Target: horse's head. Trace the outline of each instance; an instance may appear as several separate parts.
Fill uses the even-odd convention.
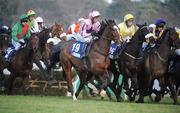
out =
[[[102,36],[107,38],[107,39],[111,40],[115,42],[119,42],[120,40],[120,36],[118,27],[114,20],[106,20],[106,22],[104,26],[105,26],[104,32],[103,32]]]
[[[8,46],[10,42],[10,35],[6,34],[0,34],[0,53],[3,52],[5,52],[8,47]]]
[[[65,34],[64,30],[64,26],[61,24],[56,23],[51,27],[51,31],[52,37],[57,37],[62,40],[66,40],[66,38],[64,34]]]
[[[145,41],[145,37],[149,32],[148,28],[146,24],[142,24],[144,25],[137,25],[138,27],[138,29],[135,33],[132,39],[134,42],[135,40],[135,43],[141,42],[139,43],[143,44],[141,43]]]
[[[169,28],[165,29],[165,30],[162,35],[161,38],[163,44],[163,42],[166,43],[167,42],[169,46],[173,47],[178,48],[180,47],[180,41],[179,36],[175,29],[173,28]]]

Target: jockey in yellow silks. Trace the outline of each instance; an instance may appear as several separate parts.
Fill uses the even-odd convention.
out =
[[[123,40],[129,42],[129,41],[135,33],[137,29],[137,28],[134,24],[134,16],[131,14],[126,14],[124,17],[124,22],[120,23],[118,26],[120,30],[120,34]]]

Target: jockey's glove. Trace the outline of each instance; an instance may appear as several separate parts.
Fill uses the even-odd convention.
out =
[[[94,39],[92,40],[96,40],[100,38],[96,36],[92,38]]]
[[[97,35],[96,31],[92,31],[91,36],[97,36]]]

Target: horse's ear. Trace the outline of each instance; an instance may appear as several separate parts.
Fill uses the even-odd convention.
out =
[[[109,21],[105,19],[106,24],[109,25]]]
[[[58,26],[58,24],[59,23],[55,22],[55,25]]]
[[[145,22],[144,25],[147,26],[147,22]]]
[[[136,24],[140,29],[141,25],[139,24]]]

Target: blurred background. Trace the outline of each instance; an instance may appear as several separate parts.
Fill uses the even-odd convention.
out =
[[[5,24],[11,26],[17,21],[18,21],[20,15],[26,12],[30,9],[34,10],[38,14],[35,16],[40,16],[44,19],[47,26],[50,26],[55,22],[63,23],[64,24],[66,28],[72,23],[73,23],[78,20],[78,18],[82,17],[86,18],[91,10],[98,10],[100,11],[102,15],[102,19],[115,19],[117,23],[123,22],[123,18],[125,14],[130,13],[134,14],[135,18],[135,22],[139,24],[143,24],[145,22],[149,23],[153,23],[157,18],[163,18],[167,21],[169,26],[175,26],[180,27],[180,0],[0,0],[0,25],[4,25]]]

